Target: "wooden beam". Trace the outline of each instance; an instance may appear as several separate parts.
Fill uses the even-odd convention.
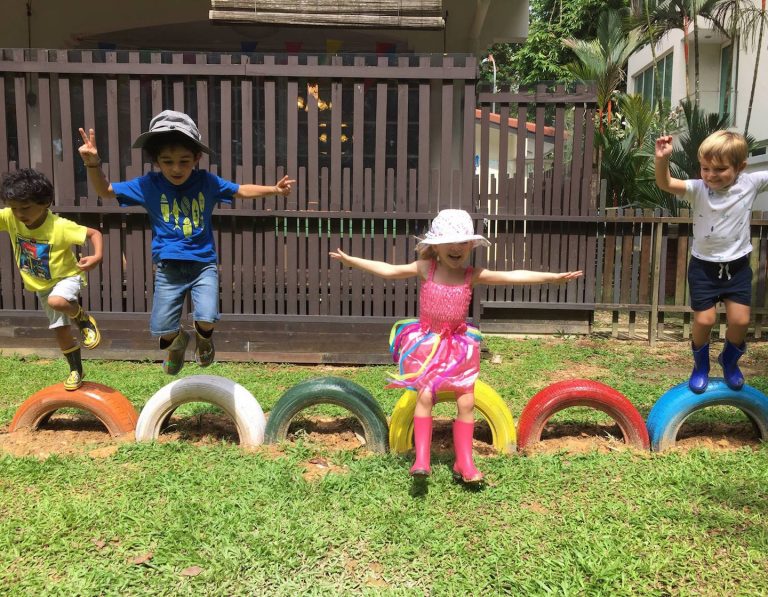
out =
[[[366,28],[444,29],[445,23],[443,17],[350,13],[322,13],[300,14],[284,12],[264,12],[220,10],[210,10],[209,15],[209,20],[219,22],[265,24],[274,24],[286,26],[304,26]]]

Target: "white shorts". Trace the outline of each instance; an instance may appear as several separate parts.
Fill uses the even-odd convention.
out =
[[[49,329],[70,325],[71,321],[67,314],[52,309],[48,304],[48,296],[55,296],[61,297],[70,302],[77,302],[79,298],[82,282],[82,278],[78,275],[64,278],[48,289],[36,293],[41,305],[49,320]]]

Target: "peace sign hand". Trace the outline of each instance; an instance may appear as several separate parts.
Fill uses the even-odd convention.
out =
[[[77,148],[86,167],[98,167],[101,162],[96,145],[95,133],[94,129],[89,129],[88,135],[83,128],[79,128],[79,132],[84,144]]]

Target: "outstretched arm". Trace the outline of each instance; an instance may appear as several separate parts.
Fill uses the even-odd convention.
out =
[[[479,268],[474,275],[474,283],[493,285],[503,285],[553,283],[562,284],[578,278],[583,275],[583,271],[577,271],[557,273],[553,273],[524,270],[496,271]]]
[[[96,145],[95,133],[94,129],[89,129],[88,135],[83,128],[78,128],[84,144],[78,148],[81,157],[87,169],[89,182],[100,197],[113,199],[116,197],[111,185],[107,180],[101,168],[101,162]]]
[[[240,199],[253,199],[274,194],[286,196],[291,192],[292,186],[295,182],[286,175],[273,186],[267,186],[252,184],[248,184],[240,185],[238,192],[234,194],[234,197]]]
[[[391,279],[403,279],[419,275],[418,261],[403,265],[398,265],[355,257],[348,255],[339,249],[329,253],[331,258],[340,262],[344,265],[365,271],[382,278]]]
[[[685,181],[671,177],[669,165],[669,160],[673,150],[673,141],[671,136],[663,136],[656,140],[655,147],[655,178],[657,186],[662,190],[679,196],[685,194],[686,188]]]
[[[78,268],[84,271],[88,271],[96,267],[102,262],[103,256],[103,242],[102,233],[98,230],[88,227],[87,229],[86,238],[92,246],[93,251],[91,255],[81,257],[77,264]]]

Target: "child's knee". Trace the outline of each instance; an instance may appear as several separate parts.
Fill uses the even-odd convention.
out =
[[[56,311],[60,311],[66,312],[70,311],[72,307],[72,303],[63,297],[61,296],[50,295],[47,299],[47,303],[50,308]]]
[[[460,413],[465,413],[473,411],[475,403],[474,394],[470,393],[468,394],[464,394],[457,397],[457,408]]]
[[[704,311],[694,311],[694,324],[704,327],[713,327],[716,322],[717,315],[715,308]]]

